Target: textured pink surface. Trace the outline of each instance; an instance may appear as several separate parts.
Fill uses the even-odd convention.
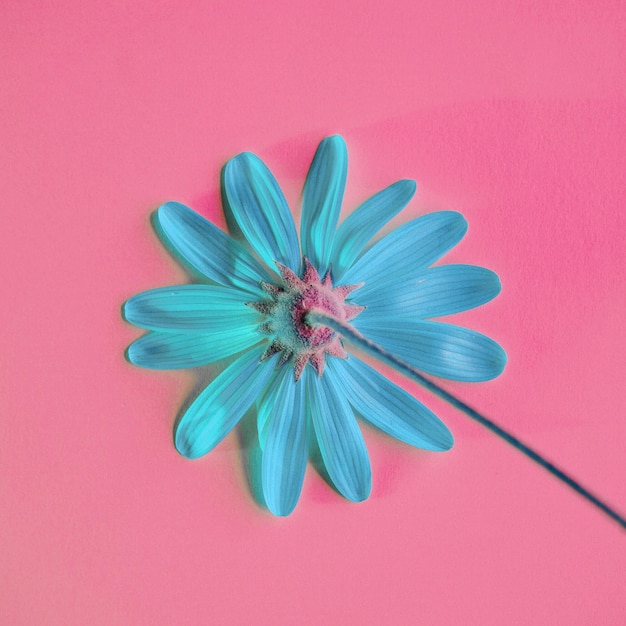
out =
[[[175,415],[195,383],[192,372],[146,372],[125,363],[122,350],[139,333],[120,319],[120,303],[142,289],[182,282],[185,276],[160,246],[149,225],[150,210],[169,198],[185,202],[222,225],[217,176],[225,159],[244,149],[255,151],[271,166],[295,206],[309,160],[321,137],[339,131],[350,147],[347,208],[400,177],[418,179],[418,195],[399,220],[434,209],[459,209],[467,216],[471,231],[446,260],[484,265],[498,271],[505,288],[492,304],[455,318],[497,339],[509,352],[505,375],[491,383],[446,385],[542,451],[625,512],[625,278],[626,15],[624,2],[238,2],[169,2],[4,2],[0,8],[2,170],[0,408],[3,444],[0,460],[0,622],[8,624],[569,624],[624,624],[626,548],[623,531],[505,445],[439,402],[429,401],[455,433],[457,444],[449,454],[425,454],[366,429],[374,473],[373,496],[358,506],[338,498],[310,468],[300,505],[289,519],[275,519],[255,505],[247,490],[236,436],[230,436],[205,459],[190,463],[174,452],[171,431]]]

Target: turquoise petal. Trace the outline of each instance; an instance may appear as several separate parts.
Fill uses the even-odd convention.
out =
[[[259,362],[263,349],[254,349],[241,356],[217,377],[211,383],[194,401],[183,415],[175,430],[175,446],[182,455],[189,458],[197,458],[209,452],[228,434],[250,407],[261,392],[271,374],[273,362]]]
[[[417,447],[433,451],[444,451],[450,449],[454,442],[452,435],[445,424],[429,409],[405,391],[387,379],[368,365],[351,355],[348,360],[338,359],[328,359],[327,367],[332,375],[342,381],[342,387],[349,402],[362,417],[376,427],[401,441]]]
[[[279,388],[272,407],[263,450],[262,473],[263,492],[266,504],[269,510],[276,515],[283,516],[289,515],[296,506],[301,492],[308,456],[308,431],[304,400],[305,378],[309,373],[305,370],[303,377],[298,383],[294,383],[292,367],[282,366]]]
[[[336,388],[343,383],[326,373],[320,378],[310,374],[306,380],[307,402],[322,458],[331,480],[339,492],[348,499],[356,502],[364,500],[369,496],[371,489],[371,469],[366,446],[354,415],[345,397],[343,389]]]
[[[359,297],[369,292],[387,285],[391,287],[411,279],[415,275],[436,261],[461,240],[467,229],[467,222],[459,212],[441,211],[422,216],[397,228],[371,247],[344,275],[341,283],[348,284],[366,282],[359,292]]]
[[[309,170],[304,186],[301,225],[301,236],[303,253],[322,275],[327,270],[331,256],[334,236],[338,221],[347,177],[347,148],[342,137],[336,135],[325,139],[319,145]]]
[[[366,320],[361,320],[359,315],[352,323],[363,335],[419,370],[432,375],[452,380],[470,382],[481,382],[493,379],[503,372],[506,361],[506,355],[503,349],[493,340],[475,331],[460,327],[432,321],[414,320],[407,317],[391,319],[387,316],[379,316]]]
[[[412,198],[416,189],[416,183],[411,180],[400,180],[371,197],[348,216],[339,228],[335,236],[331,262],[333,278],[335,282],[339,281],[344,272],[349,268],[362,251],[368,242],[387,222],[404,208]]]
[[[160,288],[141,293],[129,299],[124,306],[124,316],[127,321],[137,326],[152,330],[191,332],[223,332],[235,330],[241,327],[258,325],[261,321],[260,315],[245,303],[250,301],[250,294],[239,290],[220,286],[198,285],[180,285],[180,286]]]
[[[254,326],[243,327],[198,334],[194,333],[151,332],[141,337],[130,345],[127,351],[127,357],[131,363],[144,368],[161,370],[191,368],[208,364],[246,349],[257,343],[262,338]]]
[[[396,281],[357,293],[355,299],[359,304],[368,307],[361,314],[363,322],[377,316],[409,316],[413,318],[430,318],[448,315],[471,309],[490,301],[500,293],[501,285],[497,274],[482,267],[466,265],[443,265],[423,270],[404,282]]]
[[[263,295],[259,282],[270,280],[268,275],[262,267],[243,246],[201,216],[182,204],[175,202],[168,202],[158,209],[156,219],[161,234],[187,264],[206,277],[224,286],[234,286],[256,295]]]
[[[263,395],[259,396],[256,403],[257,409],[257,429],[259,445],[261,450],[264,448],[271,416],[273,411],[273,407],[278,400],[281,384],[284,376],[290,371],[293,379],[293,369],[289,367],[281,367],[274,370],[265,388]]]
[[[224,168],[224,185],[226,197],[231,210],[244,235],[260,257],[269,267],[273,267],[274,261],[278,261],[299,273],[301,257],[295,224],[283,194],[276,180],[270,171],[258,157],[251,153],[242,153],[229,161]]]

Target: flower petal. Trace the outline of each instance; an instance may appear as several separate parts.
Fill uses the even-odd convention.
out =
[[[273,371],[267,383],[263,394],[258,397],[256,402],[257,410],[257,430],[259,446],[263,451],[267,435],[269,423],[273,408],[278,399],[282,378],[290,368],[287,367],[280,367]]]
[[[302,487],[308,456],[308,431],[304,400],[304,381],[294,382],[291,367],[282,366],[279,389],[271,409],[271,415],[267,423],[267,431],[263,450],[262,473],[263,493],[268,509],[276,515],[285,516],[290,514],[297,504]],[[308,376],[309,372],[305,372],[302,377]]]
[[[257,312],[244,304],[250,301],[250,294],[243,291],[220,286],[198,285],[180,285],[146,291],[131,298],[125,303],[123,311],[125,319],[136,326],[152,330],[195,332],[214,332],[231,331],[240,327],[253,326],[261,322],[261,318]]]
[[[404,208],[412,198],[416,189],[416,183],[411,180],[400,180],[384,189],[367,200],[348,216],[339,228],[335,236],[331,261],[333,280],[337,282],[362,251],[368,242],[387,222]]]
[[[403,283],[393,282],[392,286],[381,285],[376,289],[371,289],[357,295],[358,303],[368,308],[362,313],[363,321],[375,316],[410,316],[414,318],[429,318],[453,314],[479,306],[489,301],[498,295],[502,287],[498,275],[487,269],[476,266],[452,264],[428,268]]]
[[[342,137],[336,135],[324,139],[319,145],[309,170],[304,186],[301,225],[301,234],[303,254],[308,258],[321,275],[327,270],[331,255],[334,235],[338,220],[345,188],[347,173],[347,148]]]
[[[377,343],[414,367],[428,374],[452,380],[470,382],[481,382],[493,379],[502,372],[506,363],[506,355],[503,349],[493,340],[475,331],[460,327],[437,322],[409,319],[411,318],[390,319],[386,316],[377,316],[367,320],[355,319],[353,323],[366,337]]]
[[[297,233],[293,219],[283,194],[276,180],[270,171],[256,155],[247,152],[239,155],[229,161],[224,168],[224,185],[226,198],[235,218],[247,240],[267,265],[272,268],[274,261],[278,261],[299,273],[301,259]]]
[[[211,383],[194,401],[183,415],[175,430],[175,446],[182,455],[189,458],[198,458],[213,449],[231,430],[250,407],[258,394],[262,392],[263,388],[272,372],[272,363],[259,363],[262,350],[256,349],[248,352],[241,356],[217,377]]]
[[[269,276],[262,267],[243,246],[194,211],[182,204],[175,202],[168,202],[160,207],[157,212],[157,223],[162,235],[187,264],[204,276],[222,285],[238,287],[256,295],[263,295],[259,282],[269,281]]]
[[[385,285],[391,286],[406,281],[433,263],[460,241],[467,229],[467,222],[460,213],[449,211],[441,211],[422,216],[397,228],[371,247],[346,273],[341,282],[348,284],[366,282],[359,292],[359,296]]]
[[[365,443],[353,413],[341,390],[338,390],[332,376],[325,374],[320,378],[310,374],[307,378],[307,401],[322,458],[331,480],[339,492],[350,500],[357,502],[367,498],[371,490],[371,468]]]
[[[342,381],[342,388],[349,402],[360,415],[373,425],[399,440],[417,447],[434,451],[444,451],[450,449],[454,442],[453,437],[446,425],[431,411],[415,398],[351,354],[349,360],[337,359],[329,359],[327,365],[331,374]]]
[[[192,368],[208,364],[241,351],[258,343],[261,337],[255,326],[248,326],[215,331],[211,333],[195,333],[151,332],[134,341],[127,349],[127,357],[130,362],[141,367],[160,370]]]

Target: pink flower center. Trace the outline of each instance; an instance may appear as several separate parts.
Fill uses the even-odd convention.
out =
[[[348,295],[362,285],[346,285],[333,287],[330,272],[321,280],[318,272],[305,257],[305,269],[301,279],[291,269],[277,263],[283,283],[282,287],[264,282],[262,286],[272,300],[249,303],[268,318],[259,328],[261,332],[272,336],[271,343],[263,355],[262,360],[282,352],[279,365],[283,365],[293,357],[295,381],[299,380],[309,359],[320,377],[323,372],[327,354],[341,358],[347,357],[340,337],[331,328],[321,325],[311,325],[307,320],[308,314],[313,311],[322,312],[342,321],[349,321],[358,315],[365,307],[344,302]]]

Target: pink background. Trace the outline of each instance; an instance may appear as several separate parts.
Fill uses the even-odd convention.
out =
[[[0,620],[7,624],[620,624],[626,621],[624,532],[513,450],[438,401],[428,400],[456,434],[456,447],[448,454],[423,453],[364,428],[374,471],[373,495],[358,506],[339,499],[310,467],[299,506],[290,518],[278,520],[256,506],[247,489],[237,439],[233,434],[205,459],[190,463],[174,452],[171,431],[175,415],[195,383],[192,372],[148,372],[126,364],[122,351],[140,333],[120,319],[120,303],[141,290],[185,281],[183,272],[166,254],[150,227],[149,213],[163,201],[176,198],[224,225],[218,198],[219,169],[227,158],[242,150],[253,150],[270,165],[297,211],[299,191],[317,142],[328,133],[342,133],[350,150],[347,209],[400,177],[417,178],[420,191],[398,221],[435,209],[460,209],[470,222],[469,234],[446,260],[486,265],[499,273],[505,288],[497,301],[454,320],[487,333],[506,347],[510,362],[503,376],[485,385],[445,384],[568,470],[624,513],[626,509],[625,335],[626,5],[622,2],[294,2],[42,2],[5,0],[0,8],[2,169],[0,411],[3,444],[0,459]]]

